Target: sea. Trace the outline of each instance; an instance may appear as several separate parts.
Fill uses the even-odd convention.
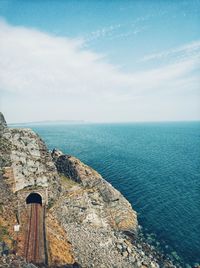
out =
[[[135,211],[137,211],[139,223],[149,242],[154,243],[163,251],[182,263],[182,267],[190,267],[200,262],[200,122],[160,122],[158,123],[123,123],[89,124],[85,123],[79,124],[63,124],[35,125],[33,124],[28,126],[38,133],[46,143],[50,151],[54,148],[60,149],[66,154],[75,156],[96,170],[128,199]]]

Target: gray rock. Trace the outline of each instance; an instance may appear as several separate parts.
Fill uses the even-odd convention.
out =
[[[128,257],[128,253],[129,252],[125,251],[122,253],[123,257],[126,257],[124,258]]]
[[[3,129],[7,128],[7,124],[4,117],[2,113],[0,111],[0,133]]]
[[[121,244],[118,244],[117,247],[119,251],[122,251],[123,248]]]
[[[129,247],[127,247],[127,251],[130,255],[132,251],[133,250]]]

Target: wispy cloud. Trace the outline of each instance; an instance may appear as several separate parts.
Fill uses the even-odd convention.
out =
[[[197,40],[197,41],[187,44],[183,45],[179,47],[175,48],[165,51],[159,52],[152,54],[144,56],[144,58],[140,60],[143,61],[149,61],[153,60],[164,59],[172,57],[175,58],[184,59],[190,57],[194,57],[192,56],[199,57],[200,55],[200,40]]]
[[[2,106],[5,112],[9,114],[12,121],[20,120],[51,119],[83,119],[100,121],[101,120],[148,120],[151,111],[150,104],[155,108],[160,94],[168,94],[168,92],[177,92],[177,90],[196,90],[198,82],[198,77],[194,73],[199,67],[199,61],[193,57],[185,59],[180,62],[168,64],[162,67],[139,72],[125,73],[114,65],[107,63],[104,57],[87,49],[83,49],[83,40],[76,40],[58,37],[41,32],[37,30],[20,27],[14,27],[1,20],[0,25],[0,39],[2,40],[0,44],[0,85]],[[195,47],[199,47],[199,43],[186,46],[185,50],[195,50]],[[162,107],[160,107],[158,119],[162,116]],[[186,80],[190,84],[190,88],[185,87]],[[152,113],[151,120],[156,117]]]
[[[109,25],[107,25],[89,33],[84,36],[84,47],[88,47],[93,43],[103,39],[113,40],[118,39],[124,38],[132,36],[135,36],[145,31],[149,28],[148,24],[149,20],[157,18],[158,16],[161,17],[165,16],[169,13],[165,10],[158,10],[155,12],[144,16],[140,16],[132,20],[115,24]],[[124,11],[129,8],[128,7],[124,7],[120,9]]]
[[[113,33],[117,31],[122,25],[120,24],[114,24],[116,25],[112,25],[101,28],[86,35],[84,39],[86,43],[96,40],[100,38],[113,35]]]
[[[139,17],[135,19],[125,23],[119,23],[105,26],[87,34],[83,37],[84,39],[84,46],[87,47],[92,43],[105,38],[110,40],[122,38],[130,36],[136,35],[144,31],[148,28],[148,25],[146,25],[146,21],[151,17],[150,15],[148,16]]]

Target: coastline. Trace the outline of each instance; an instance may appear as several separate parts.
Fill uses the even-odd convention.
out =
[[[2,118],[1,130],[2,134],[2,144],[8,151],[2,151],[3,159],[1,166],[3,172],[2,183],[13,180],[13,183],[9,185],[3,184],[2,186],[6,191],[10,192],[10,200],[7,199],[7,194],[2,193],[1,197],[4,203],[3,208],[9,205],[7,211],[2,215],[6,223],[6,214],[11,212],[14,221],[16,196],[23,203],[24,198],[24,194],[31,193],[34,191],[38,192],[45,198],[45,191],[49,193],[47,220],[48,224],[49,234],[54,235],[52,232],[55,221],[58,223],[56,229],[58,237],[62,231],[68,235],[63,239],[67,244],[69,240],[70,248],[69,253],[71,262],[77,261],[83,267],[94,267],[90,265],[106,267],[113,267],[109,262],[108,255],[117,267],[145,267],[150,268],[169,267],[173,268],[178,267],[185,267],[177,261],[174,262],[157,247],[150,243],[144,232],[140,226],[138,226],[136,213],[124,196],[105,180],[96,171],[73,156],[66,155],[56,149],[49,153],[46,146],[39,136],[29,129],[8,129],[5,122]],[[53,242],[51,235],[48,239],[51,245],[51,258],[53,263],[56,255],[53,246],[56,246],[59,241]],[[60,253],[60,264],[68,257]],[[4,256],[2,261],[9,262],[9,256]],[[8,173],[7,169],[12,170],[13,173]],[[11,255],[11,259],[15,259],[16,256]],[[26,207],[22,204],[23,211]],[[13,196],[13,184],[15,188]],[[98,257],[94,258],[94,252]],[[30,180],[32,176],[34,180]]]

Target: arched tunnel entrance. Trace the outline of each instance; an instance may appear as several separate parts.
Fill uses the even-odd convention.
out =
[[[42,198],[40,194],[36,193],[31,193],[31,195],[30,193],[26,199],[26,204],[30,204],[35,203],[42,205]]]

